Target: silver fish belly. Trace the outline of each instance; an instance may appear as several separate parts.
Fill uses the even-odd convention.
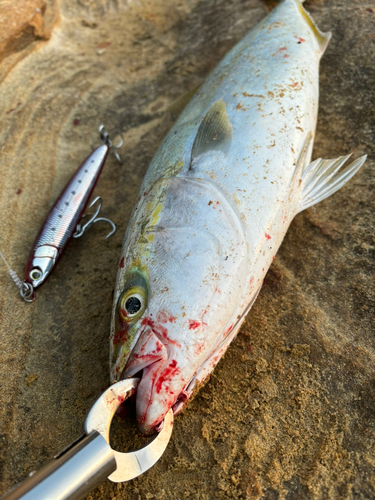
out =
[[[317,119],[319,87],[319,62],[331,35],[321,33],[298,0],[284,0],[274,10],[228,53],[187,106],[156,154],[146,174],[126,233],[116,285],[111,330],[111,380],[129,377],[143,371],[136,398],[138,427],[145,433],[151,433],[172,406],[176,413],[182,409],[194,391],[213,369],[236,334],[246,314],[257,297],[265,275],[294,216],[302,210],[320,201],[340,188],[363,164],[365,157],[343,167],[348,157],[310,162]]]

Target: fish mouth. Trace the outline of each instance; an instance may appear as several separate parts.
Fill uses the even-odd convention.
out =
[[[143,371],[142,378],[148,372],[150,366],[156,363],[164,363],[168,358],[168,354],[167,347],[151,329],[152,328],[147,328],[143,333],[133,349],[129,358],[121,375],[121,379],[129,378],[142,371]]]
[[[180,399],[184,399],[184,392],[181,384],[185,385],[180,376],[180,369],[171,349],[150,327],[149,328],[142,333],[129,358],[121,375],[121,379],[130,378],[141,374],[141,379],[136,391],[136,417],[138,429],[145,435],[149,435],[160,429],[160,424],[171,407],[174,411]]]

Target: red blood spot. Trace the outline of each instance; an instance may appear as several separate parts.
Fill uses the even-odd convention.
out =
[[[167,340],[172,344],[178,347],[182,347],[181,346],[177,341],[173,340],[168,337],[168,332],[167,328],[163,327],[162,325],[158,324],[153,320],[150,318],[146,317],[142,320],[141,324],[144,326],[150,326],[154,333]]]
[[[287,47],[282,47],[278,49],[278,52],[286,51],[287,49]]]
[[[286,54],[282,57],[287,58],[291,57],[290,56]]]
[[[80,122],[80,120],[79,119],[75,119],[73,122],[74,126],[78,126]]]
[[[164,323],[164,324],[168,322],[168,317],[166,312],[162,311],[160,311],[157,315],[157,321],[161,322],[159,323]]]
[[[217,201],[216,204],[219,204],[219,201]]]
[[[226,335],[228,335],[232,329],[233,328],[233,324],[231,324],[227,330],[225,334]]]
[[[157,316],[157,321],[161,322],[159,323],[164,323],[164,324],[168,322],[174,323],[176,321],[176,317],[175,317],[166,311],[160,311]]]
[[[18,102],[17,105],[18,108],[22,103],[23,102]]]
[[[296,82],[291,85],[294,87],[298,86],[298,82]]]
[[[168,366],[162,371],[155,385],[156,393],[160,393],[162,388],[162,384],[165,382],[170,381],[175,374],[179,373],[179,369],[177,366],[177,362],[176,360],[172,360]]]
[[[126,397],[119,395],[121,396],[117,396],[117,399],[121,405],[124,401],[126,399],[124,398]]]
[[[205,344],[203,341],[202,343],[200,343],[196,345],[194,350],[195,354],[195,355],[199,355],[201,352]]]
[[[269,234],[265,233],[265,236],[268,241],[269,239],[270,241],[271,237]]]
[[[121,308],[121,313],[122,317],[126,318],[128,314],[127,310]]]
[[[253,351],[252,350],[252,348],[250,344],[247,346],[248,353],[249,352]]]
[[[123,268],[124,268],[124,258],[123,256],[120,262],[120,266],[118,267]]]
[[[107,41],[105,42],[103,42],[98,45],[97,48],[101,49],[109,47],[112,43],[113,42]]]
[[[22,193],[22,189],[18,189],[16,193],[18,195],[20,195]]]
[[[201,322],[194,320],[188,320],[189,322],[189,327],[190,331],[192,329],[196,329],[200,327],[201,326]]]
[[[123,344],[127,341],[128,337],[128,325],[124,325],[124,328],[120,330],[117,331],[114,336],[112,341],[114,345],[118,345],[121,342]]]

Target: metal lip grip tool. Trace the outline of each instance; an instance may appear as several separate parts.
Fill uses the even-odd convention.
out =
[[[118,408],[126,398],[133,394],[139,384],[139,379],[135,378],[120,381],[109,388],[94,404],[85,422],[85,434],[36,472],[31,473],[26,479],[1,498],[1,500],[76,500],[82,499],[94,488],[107,478],[114,482],[124,482],[135,478],[151,468],[160,458],[164,452],[170,439],[173,427],[173,410],[169,411],[164,420],[163,428],[154,440],[138,451],[123,453],[113,450],[109,443],[109,436],[112,419]]]

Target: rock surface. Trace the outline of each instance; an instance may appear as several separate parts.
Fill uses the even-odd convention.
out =
[[[105,242],[106,227],[97,226],[82,239],[73,241],[53,274],[31,305],[22,302],[4,267],[0,267],[0,382],[1,494],[81,434],[84,419],[95,399],[109,385],[108,344],[111,303],[120,250],[130,211],[148,164],[176,117],[177,100],[200,84],[222,57],[273,5],[259,0],[136,0],[46,0],[14,2],[0,1],[0,21],[13,18],[14,28],[0,26],[0,145],[0,248],[20,275],[34,239],[47,212],[75,169],[99,142],[96,130],[101,121],[111,130],[120,130],[124,133],[123,167],[110,157],[95,192],[104,198],[103,214],[116,222],[119,231]],[[321,65],[321,102],[314,157],[332,158],[350,152],[371,156],[362,170],[337,194],[296,217],[268,274],[259,297],[238,336],[208,382],[182,414],[177,417],[171,443],[159,463],[145,475],[127,484],[102,483],[88,498],[92,499],[257,499],[362,499],[375,497],[375,235],[374,119],[375,83],[375,1],[311,0],[305,4],[321,29],[334,34]],[[115,449],[126,450],[141,444],[130,409],[127,418],[115,420],[112,441]],[[20,9],[16,15],[9,14],[15,3]]]

